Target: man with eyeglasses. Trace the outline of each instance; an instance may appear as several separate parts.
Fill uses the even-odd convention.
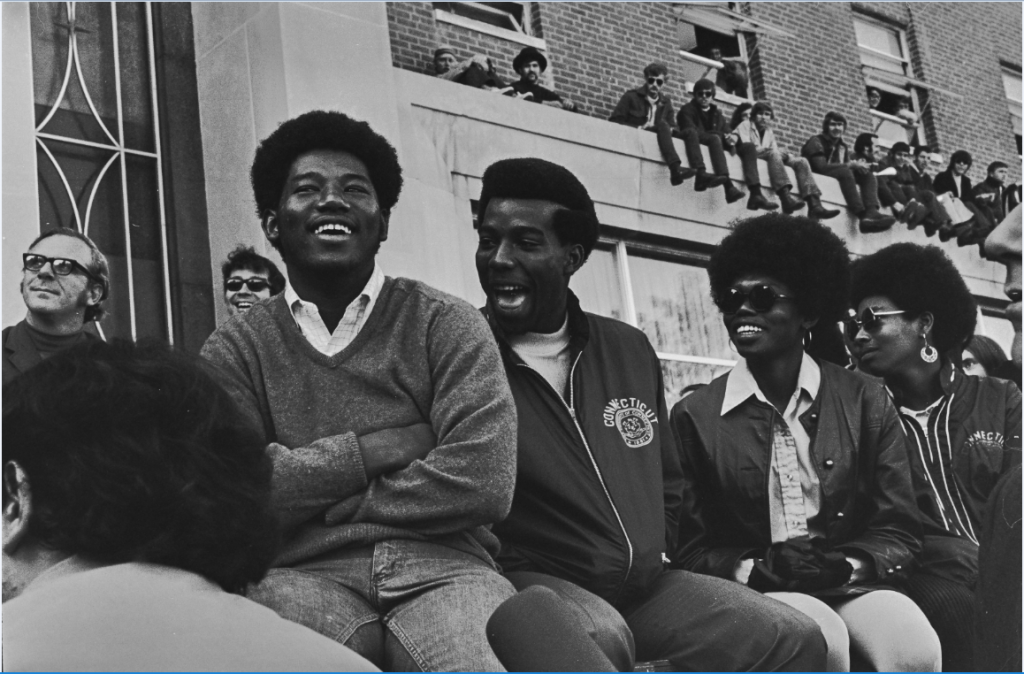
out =
[[[2,337],[4,352],[2,377],[4,384],[60,350],[96,336],[84,330],[87,323],[100,320],[105,312],[102,305],[108,294],[109,272],[106,259],[91,239],[73,229],[58,228],[40,235],[23,256],[22,296],[28,311],[24,320],[3,330]]]
[[[284,289],[286,282],[284,277],[272,261],[256,253],[252,247],[239,245],[228,256],[222,267],[224,290],[224,299],[230,317],[248,311],[255,302],[275,296]]]
[[[679,156],[674,146],[673,137],[678,130],[671,97],[662,90],[669,80],[668,66],[663,63],[654,62],[645,67],[643,73],[645,81],[640,87],[626,91],[623,95],[609,118],[612,122],[656,133],[660,151],[664,160],[670,169],[670,181],[673,186],[681,185],[686,179],[696,174],[696,170],[689,167],[683,167]]]
[[[724,149],[740,156],[743,168],[744,179],[750,190],[747,208],[751,210],[773,210],[779,207],[762,195],[755,147],[748,143],[739,143],[739,136],[729,128],[724,116],[713,102],[716,91],[715,83],[708,79],[700,79],[693,85],[693,100],[681,107],[677,117],[680,134],[684,142],[689,165],[697,171],[694,190],[700,192],[716,186],[724,186],[726,203],[732,203],[743,198],[746,194],[733,184],[725,156]],[[701,149],[702,144],[708,147],[714,174],[707,173]]]

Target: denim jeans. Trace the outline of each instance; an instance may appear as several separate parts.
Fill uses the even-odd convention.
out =
[[[684,571],[666,571],[659,575],[643,595],[623,604],[621,614],[606,601],[565,581],[543,574],[518,572],[509,574],[520,589],[531,582],[551,588],[575,602],[580,609],[589,613],[595,639],[616,666],[622,666],[621,648],[625,647],[623,621],[633,633],[637,660],[643,661],[667,659],[677,671],[823,671],[826,662],[827,645],[816,622],[795,609],[732,581]]]
[[[830,164],[821,169],[820,173],[834,178],[838,181],[849,211],[856,216],[861,216],[867,211],[876,211],[879,207],[878,180],[870,169],[858,166],[853,167],[842,164]]]
[[[512,584],[500,575],[486,552],[466,535],[449,536],[436,541],[389,540],[366,546],[332,552],[287,568],[272,569],[263,581],[249,590],[248,598],[276,611],[282,617],[297,622],[345,645],[383,669],[397,671],[504,671],[487,642],[485,627],[489,617],[502,602],[516,594]]]
[[[757,148],[757,157],[767,161],[772,190],[776,191],[792,186],[788,175],[785,170],[786,166],[792,168],[796,177],[798,192],[801,197],[814,196],[820,196],[821,192],[814,180],[808,161],[802,157],[793,157],[784,151],[765,148]]]

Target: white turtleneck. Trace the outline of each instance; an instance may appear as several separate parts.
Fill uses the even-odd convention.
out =
[[[539,372],[561,397],[565,398],[570,367],[570,359],[568,321],[567,317],[558,331],[549,334],[528,332],[508,338],[509,344],[515,353],[529,366]]]

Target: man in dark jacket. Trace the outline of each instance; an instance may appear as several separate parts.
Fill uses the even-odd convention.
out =
[[[654,131],[657,135],[658,143],[662,156],[670,170],[670,181],[673,186],[681,185],[685,179],[693,176],[697,172],[689,167],[683,167],[673,142],[673,133],[677,128],[672,100],[662,89],[669,79],[668,69],[665,64],[655,62],[646,66],[643,72],[645,83],[639,88],[626,91],[621,98],[609,119],[613,122],[643,130]]]
[[[1008,174],[1008,165],[1000,161],[994,161],[988,166],[986,179],[974,187],[973,191],[974,203],[980,208],[994,228],[995,223],[1000,223],[1019,201],[1016,190],[1006,186]]]
[[[576,112],[577,107],[575,103],[544,87],[539,84],[541,76],[546,69],[548,63],[545,55],[534,47],[524,47],[513,61],[513,68],[520,76],[520,80],[512,84],[509,91],[504,94],[529,100],[535,102]]]
[[[498,561],[517,588],[541,584],[568,598],[599,639],[610,633],[612,662],[628,668],[631,654],[621,654],[623,618],[635,637],[638,660],[668,659],[673,667],[688,670],[821,669],[826,651],[817,627],[804,616],[733,582],[663,568],[663,553],[672,547],[682,495],[679,456],[668,424],[660,362],[643,333],[623,323],[584,312],[568,287],[570,278],[583,265],[598,239],[598,225],[593,203],[583,185],[564,168],[539,159],[510,159],[497,162],[484,171],[476,268],[487,299],[485,312],[499,346],[518,412],[517,482],[510,515],[493,529],[502,541]]]
[[[745,181],[751,191],[747,206],[751,210],[761,209],[773,210],[779,207],[762,195],[755,147],[750,144],[738,144],[739,138],[730,128],[719,108],[713,104],[716,91],[715,83],[708,79],[701,79],[694,83],[692,100],[681,108],[677,117],[680,134],[685,144],[689,165],[697,170],[694,189],[699,192],[718,185],[724,185],[726,202],[732,203],[742,198],[745,194],[731,181],[723,147],[741,156]],[[714,176],[707,174],[700,147],[702,143],[708,147],[714,172]]]
[[[883,215],[879,210],[878,184],[876,177],[870,167],[864,162],[851,160],[848,149],[842,138],[848,124],[845,116],[837,112],[830,112],[825,115],[821,134],[808,139],[800,153],[809,161],[814,172],[835,178],[839,183],[848,208],[859,220],[859,228],[862,233],[879,232],[891,228],[895,222],[895,217]]]

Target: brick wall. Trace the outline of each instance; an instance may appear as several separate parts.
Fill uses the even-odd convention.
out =
[[[945,156],[962,147],[973,153],[976,166],[971,175],[976,181],[984,178],[984,166],[996,159],[1007,161],[1016,180],[1021,176],[1002,80],[1000,62],[1021,66],[1021,3],[919,3],[915,2],[833,3],[751,3],[743,3],[740,10],[789,30],[800,38],[765,35],[747,38],[755,94],[772,102],[777,114],[777,134],[782,144],[795,153],[807,137],[820,132],[821,119],[829,109],[842,110],[850,120],[848,138],[872,128],[852,19],[858,10],[906,30],[915,77],[964,96],[961,100],[935,91],[920,96],[921,104],[931,101],[923,120],[926,136]],[[549,65],[546,84],[580,104],[584,114],[607,119],[623,91],[640,85],[643,66],[652,61],[664,61],[675,74],[683,63],[677,52],[676,31],[670,4],[649,2],[611,3],[542,2],[533,4],[533,31],[545,40]],[[515,81],[510,62],[523,45],[435,20],[431,3],[387,3],[394,66],[432,75],[431,53],[438,44],[450,43],[462,57],[481,52],[493,58],[502,76]],[[679,105],[689,99],[678,76],[665,89]]]

